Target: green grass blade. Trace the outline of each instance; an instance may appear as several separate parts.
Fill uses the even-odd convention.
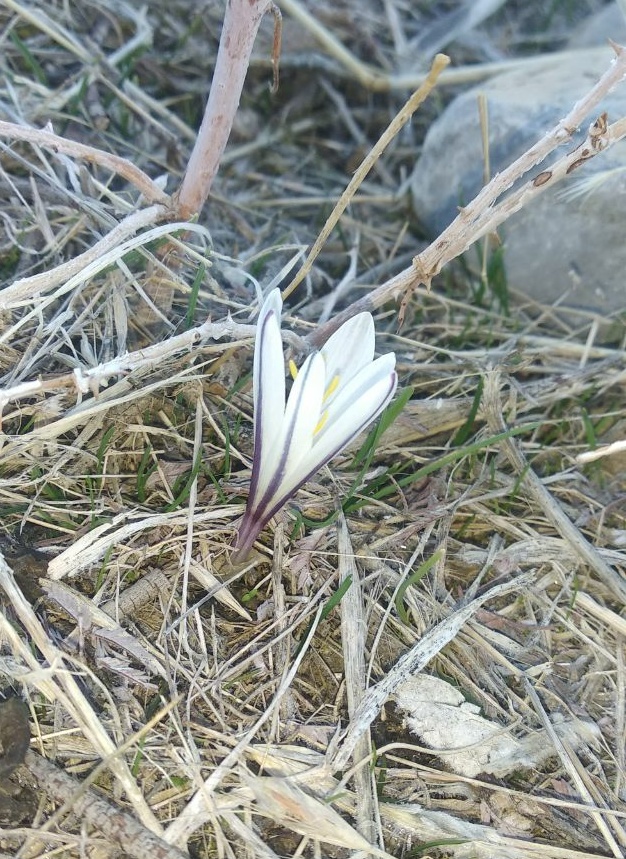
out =
[[[195,322],[195,315],[200,288],[206,271],[206,266],[200,265],[192,284],[185,320],[185,330],[192,328]]]
[[[484,388],[484,377],[479,377],[478,382],[469,414],[466,420],[456,433],[451,442],[452,446],[457,447],[463,445],[471,435],[473,427],[479,408]]]
[[[370,463],[380,439],[383,434],[393,423],[401,413],[407,403],[412,397],[414,389],[410,386],[405,389],[401,390],[398,395],[383,412],[373,428],[370,431],[364,442],[354,458],[352,465],[353,468],[362,468],[362,470],[366,470]]]
[[[352,583],[352,577],[348,576],[340,585],[337,590],[333,593],[324,606],[317,622],[318,626],[340,602]],[[304,642],[308,640],[310,634],[313,627],[316,622],[315,618],[308,626],[302,637],[294,655],[294,659],[297,657]]]
[[[200,451],[197,456],[190,473],[184,484],[172,502],[165,507],[165,512],[171,512],[179,508],[188,498],[193,484],[201,470],[203,465],[203,461],[202,452]]]
[[[424,562],[401,583],[396,594],[394,604],[399,617],[406,626],[410,626],[410,620],[407,612],[404,606],[404,595],[409,587],[419,582],[439,560],[443,551],[440,549]]]
[[[499,433],[465,447],[457,449],[431,462],[412,473],[396,480],[394,484],[383,488],[371,496],[379,501],[395,493],[398,487],[404,487],[467,456],[491,446],[503,440],[531,431],[539,426],[539,422],[534,422]],[[363,494],[367,494],[367,486],[363,489]]]

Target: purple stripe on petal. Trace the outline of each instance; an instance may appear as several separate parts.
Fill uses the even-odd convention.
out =
[[[255,346],[253,378],[254,394],[254,446],[253,463],[249,496],[254,500],[263,489],[262,483],[275,454],[272,448],[280,434],[285,406],[285,385],[284,362],[280,329],[280,315],[282,304],[279,290],[273,290],[264,303],[259,316]]]
[[[274,512],[280,507],[295,490],[285,495],[281,490],[281,485],[289,476],[289,469],[294,467],[294,446],[302,446],[301,450],[295,449],[295,457],[306,458],[310,451],[313,439],[313,430],[319,418],[324,382],[323,361],[319,353],[313,353],[305,362],[291,391],[285,417],[286,421],[280,441],[281,449],[278,459],[273,465],[273,469],[260,498],[254,498],[253,507],[256,516],[264,518],[266,523],[273,513],[265,515],[262,511],[271,507]],[[275,497],[278,492],[284,499],[281,504],[275,506]],[[296,425],[303,422],[304,417],[304,430]],[[312,396],[308,396],[314,388]]]

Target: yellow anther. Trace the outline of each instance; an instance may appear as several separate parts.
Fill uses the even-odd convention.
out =
[[[290,373],[294,381],[295,381],[296,377],[297,377],[298,371],[297,367],[295,363],[291,358],[288,363]]]
[[[328,410],[325,410],[322,414],[313,432],[314,436],[320,432],[324,426],[327,420],[328,416]]]
[[[337,373],[332,379],[326,388],[323,399],[325,402],[336,390],[338,388],[340,379]]]

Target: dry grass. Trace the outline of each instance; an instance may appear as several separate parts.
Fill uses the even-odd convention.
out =
[[[577,453],[625,437],[625,320],[540,306],[508,291],[495,266],[488,285],[474,250],[438,279],[431,293],[415,290],[398,332],[396,306],[388,303],[377,319],[380,351],[396,350],[402,388],[414,387],[411,400],[381,439],[357,489],[353,449],[309,483],[267,532],[249,564],[233,570],[229,558],[247,487],[251,449],[250,373],[256,278],[265,286],[314,236],[356,166],[406,97],[369,92],[286,16],[281,91],[268,95],[270,24],[264,26],[233,140],[203,220],[184,232],[167,225],[136,231],[142,214],[134,187],[109,171],[24,142],[2,143],[0,278],[12,291],[0,293],[0,550],[0,682],[28,701],[33,749],[3,790],[14,805],[0,804],[0,850],[3,856],[161,856],[228,857],[410,855],[536,859],[626,856],[626,545],[624,453],[581,466]],[[167,174],[172,192],[191,147],[206,91],[222,10],[175,2],[153,2],[145,16],[134,4],[4,3],[0,7],[2,119],[39,126],[50,120],[58,134],[128,159],[154,179]],[[404,267],[420,246],[406,188],[432,102],[378,162],[290,306],[294,350],[316,324]],[[407,59],[427,5],[368,2],[356,21],[344,4],[315,4],[323,30],[378,67],[419,75]],[[494,20],[483,52],[469,42],[456,62],[494,62],[498,39],[513,28],[531,40],[529,4],[508,4]],[[123,218],[135,218],[127,232],[96,253],[89,269],[49,275],[89,250]],[[454,701],[410,684],[421,668],[461,696]],[[556,50],[563,18],[547,22]],[[344,278],[354,248],[358,277]]]

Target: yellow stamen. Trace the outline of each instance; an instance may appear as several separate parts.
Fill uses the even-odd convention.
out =
[[[298,371],[297,367],[295,363],[291,358],[288,363],[290,373],[294,381],[295,381],[296,377],[297,377]]]
[[[326,401],[336,390],[338,388],[340,379],[339,374],[336,374],[328,385],[326,389],[324,394],[323,401]]]
[[[322,414],[313,432],[314,436],[320,432],[324,426],[327,420],[328,416],[328,410],[325,410]]]

